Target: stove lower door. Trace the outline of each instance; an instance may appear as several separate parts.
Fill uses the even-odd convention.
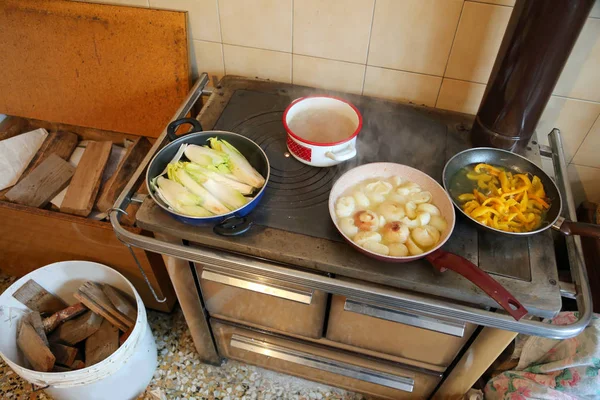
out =
[[[206,268],[199,264],[195,264],[205,305],[211,316],[242,323],[248,323],[269,329],[313,339],[318,339],[322,337],[325,318],[328,293],[310,289],[284,282],[261,277],[219,272]]]
[[[258,366],[349,390],[360,392],[380,398],[391,399],[416,399],[427,398],[433,391],[441,379],[441,374],[424,370],[411,369],[401,365],[380,360],[368,359],[338,350],[280,336],[275,336],[270,334],[232,325],[224,321],[211,319],[211,324],[219,352],[224,357],[250,363]]]
[[[407,310],[393,309],[361,303],[338,295],[333,295],[332,299],[326,336],[329,340],[352,346],[354,351],[361,352],[365,350],[377,352],[379,357],[385,358],[389,355],[400,358],[407,363],[419,362],[443,368],[447,368],[474,332],[476,325],[465,323],[458,323],[446,320],[419,315]]]

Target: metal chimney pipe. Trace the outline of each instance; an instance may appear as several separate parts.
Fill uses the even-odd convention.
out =
[[[471,139],[474,146],[479,147],[488,146],[516,151],[525,147],[532,135],[587,18],[594,4],[594,0],[517,0],[512,13],[481,104],[471,131]]]

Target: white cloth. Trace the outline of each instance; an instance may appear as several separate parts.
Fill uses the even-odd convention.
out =
[[[11,138],[0,141],[0,190],[10,187],[16,184],[24,171],[27,167],[43,143],[49,133],[43,127],[38,129],[15,136]]]

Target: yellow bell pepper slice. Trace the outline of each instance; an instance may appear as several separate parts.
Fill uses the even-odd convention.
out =
[[[459,201],[464,201],[475,200],[476,198],[474,194],[469,193],[465,193],[458,196],[458,198]]]

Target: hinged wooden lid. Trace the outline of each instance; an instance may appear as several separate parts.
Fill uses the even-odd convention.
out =
[[[178,108],[190,88],[186,16],[185,12],[178,12],[57,0],[2,0],[0,4],[0,113],[152,137],[157,137]]]

